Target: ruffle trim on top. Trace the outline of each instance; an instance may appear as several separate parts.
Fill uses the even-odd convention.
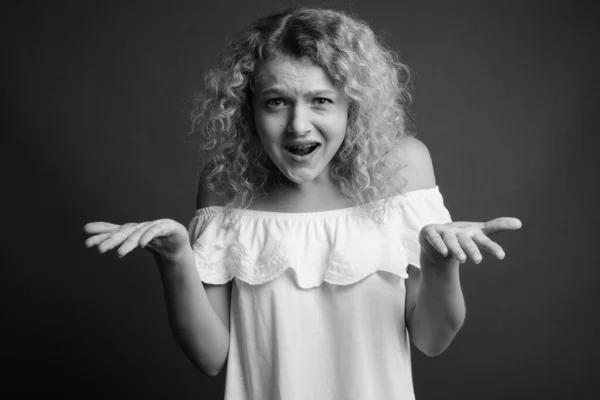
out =
[[[386,199],[382,223],[378,224],[357,207],[312,213],[284,213],[250,210],[234,210],[240,217],[239,222],[229,229],[222,229],[224,215],[222,207],[209,207],[197,210],[189,228],[197,268],[202,281],[212,284],[224,284],[235,277],[254,286],[273,280],[289,269],[294,270],[297,285],[305,289],[319,286],[324,282],[339,285],[353,284],[378,271],[385,271],[396,275],[403,279],[409,278],[405,269],[410,264],[420,267],[418,234],[421,228],[428,223],[443,223],[452,221],[437,186],[430,189],[424,189]]]

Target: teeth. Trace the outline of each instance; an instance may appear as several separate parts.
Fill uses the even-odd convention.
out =
[[[287,146],[288,151],[293,154],[300,156],[308,155],[309,154],[313,152],[317,148],[319,144],[317,143],[315,144],[304,145],[298,146]]]

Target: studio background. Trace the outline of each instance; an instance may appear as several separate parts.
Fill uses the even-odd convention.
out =
[[[225,371],[212,380],[195,369],[178,348],[169,330],[160,279],[152,257],[140,249],[119,260],[114,251],[101,255],[85,246],[84,223],[101,220],[120,224],[170,217],[187,226],[195,211],[198,155],[187,137],[191,94],[202,87],[202,76],[236,31],[258,17],[300,2],[265,0],[250,2],[152,1],[140,2],[17,2],[3,11],[3,190],[4,210],[1,294],[1,391],[16,399],[29,394],[57,394],[77,398],[222,399]],[[598,125],[599,91],[597,43],[599,15],[595,7],[571,2],[373,1],[307,2],[302,5],[334,6],[357,14],[372,26],[414,71],[413,127],[431,152],[438,184],[454,220],[486,221],[503,215],[522,219],[521,231],[494,236],[508,254],[502,262],[485,255],[483,263],[462,265],[461,278],[467,306],[467,322],[449,349],[438,358],[427,358],[413,349],[413,372],[417,399],[598,399],[598,266]]]

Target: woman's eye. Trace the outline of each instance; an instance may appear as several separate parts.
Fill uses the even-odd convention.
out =
[[[284,106],[285,104],[284,100],[280,98],[275,98],[268,100],[266,104],[270,107],[276,108],[279,107]]]
[[[326,105],[334,103],[329,99],[325,98],[315,98],[314,100],[317,105]]]

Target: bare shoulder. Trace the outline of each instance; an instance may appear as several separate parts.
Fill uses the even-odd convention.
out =
[[[416,190],[431,188],[436,186],[436,181],[430,152],[424,143],[415,137],[405,137],[397,148],[397,155],[406,166],[402,170],[402,178],[407,181],[402,191],[405,193]]]

